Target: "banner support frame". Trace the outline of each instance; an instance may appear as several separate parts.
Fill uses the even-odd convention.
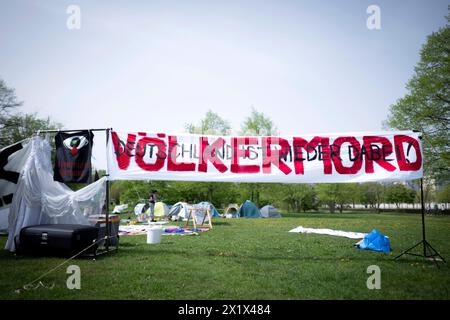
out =
[[[110,232],[109,213],[110,191],[110,182],[109,177],[108,166],[106,166],[106,171],[105,175],[107,179],[106,180],[106,197],[105,211],[106,209],[105,216],[106,229],[105,244],[105,251],[103,252],[96,253],[96,255],[100,255],[106,253],[114,251],[118,252],[118,241],[115,249],[110,250],[109,245],[110,247],[110,237],[111,239]],[[41,133],[53,133],[66,132],[87,131],[104,131],[106,136],[105,142],[106,150],[106,156],[108,156],[108,148],[109,134],[112,128],[97,128],[93,129],[60,129],[38,130],[34,133],[38,135]]]
[[[404,255],[410,255],[424,258],[425,259],[431,259],[435,262],[437,267],[439,268],[438,262],[446,263],[445,259],[441,256],[437,250],[433,248],[431,244],[426,240],[425,217],[424,193],[423,185],[423,176],[420,180],[421,215],[422,227],[422,240],[417,243],[411,247],[403,251],[393,259],[396,260]],[[420,246],[423,245],[423,250],[422,254],[413,253],[412,250]],[[441,261],[437,260],[436,257],[439,257]],[[412,131],[418,132],[416,129]],[[419,138],[422,139],[421,135]],[[428,252],[427,250],[428,247]]]

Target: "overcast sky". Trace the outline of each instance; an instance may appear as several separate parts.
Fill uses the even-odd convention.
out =
[[[230,121],[236,132],[253,107],[272,118],[282,135],[322,132],[380,130],[387,115],[388,107],[405,94],[405,85],[419,59],[419,51],[429,34],[444,25],[449,1],[374,0],[334,1],[187,1],[10,1],[0,0],[0,75],[24,102],[22,112],[37,112],[40,117],[49,116],[69,129],[112,127],[117,130],[182,132],[185,123],[196,122],[210,109]],[[370,15],[366,12],[368,5],[378,5],[381,11],[381,30],[369,30],[365,22]],[[67,20],[72,17],[66,12],[68,5],[77,5],[81,13],[80,29],[68,29]],[[104,135],[97,134],[94,165],[105,167]]]

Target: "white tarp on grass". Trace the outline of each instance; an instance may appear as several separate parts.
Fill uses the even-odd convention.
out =
[[[146,232],[151,229],[156,227],[159,226],[162,228],[175,228],[178,226],[164,226],[164,227],[161,225],[168,223],[166,222],[158,222],[149,224],[129,225],[120,225],[119,228],[119,232],[131,233],[140,232]]]
[[[368,234],[364,233],[356,232],[352,232],[337,230],[322,228],[306,228],[302,226],[293,229],[288,232],[299,233],[307,233],[320,234],[336,236],[345,237],[353,239],[362,239]]]

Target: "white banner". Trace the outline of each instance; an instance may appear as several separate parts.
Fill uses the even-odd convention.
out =
[[[163,133],[125,132],[112,131],[109,136],[108,151],[108,170],[111,180],[172,180],[195,181],[308,183],[387,181],[409,180],[421,178],[423,173],[423,166],[420,133],[408,131],[390,132],[372,132],[271,137],[214,136],[185,134],[177,135]]]

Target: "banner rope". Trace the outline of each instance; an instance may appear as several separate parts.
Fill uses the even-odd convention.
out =
[[[48,289],[53,289],[54,285],[54,284],[50,287],[45,286],[40,280],[49,274],[60,268],[62,266],[68,262],[72,260],[98,243],[109,238],[109,239],[117,237],[117,235],[115,236],[109,236],[111,237],[106,236],[99,239],[91,244],[87,247],[82,250],[71,257],[67,259],[55,267],[47,271],[40,276],[34,280],[22,286],[22,288],[16,289],[14,292],[19,293],[23,290],[35,290],[39,288],[41,286]],[[33,284],[38,281],[40,282],[37,285],[33,287]]]

